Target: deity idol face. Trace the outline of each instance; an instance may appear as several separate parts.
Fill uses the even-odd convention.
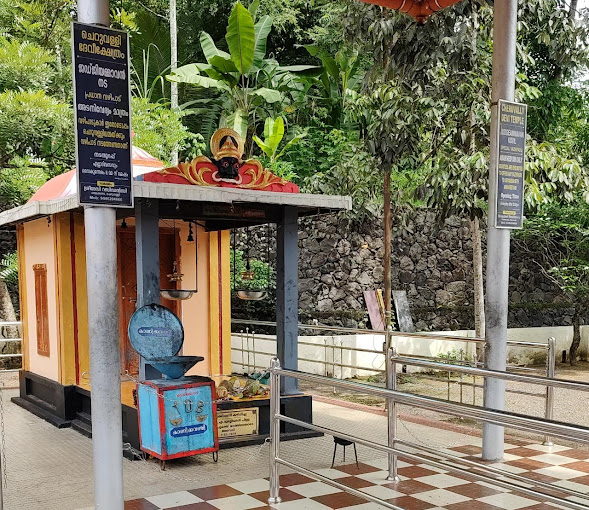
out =
[[[230,179],[235,180],[238,178],[239,172],[241,165],[240,161],[234,157],[224,157],[219,160],[213,160],[218,169],[218,177],[224,179]]]

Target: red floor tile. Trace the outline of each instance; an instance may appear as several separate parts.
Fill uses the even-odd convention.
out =
[[[189,492],[203,500],[207,501],[226,497],[235,496],[243,493],[227,485],[217,485],[217,486],[201,488],[188,491]]]
[[[589,460],[589,451],[585,450],[582,450],[573,449],[569,450],[559,451],[558,454],[562,456],[574,458],[580,460]]]
[[[579,471],[586,473],[589,473],[589,462],[581,461],[576,461],[578,462],[567,463],[569,464],[564,464],[563,467]]]
[[[345,492],[339,492],[337,493],[329,494],[312,498],[310,498],[332,509],[336,510],[341,508],[353,506],[369,502],[365,499]]]
[[[350,464],[342,466],[336,466],[334,468],[347,474],[352,475],[364,474],[373,472],[380,471],[380,469],[374,467],[363,463],[359,463],[357,468],[356,464]]]
[[[552,466],[550,464],[542,462],[529,458],[523,458],[519,459],[505,462],[505,464],[509,465],[523,469],[530,470],[534,470]]]
[[[291,474],[280,475],[280,486],[285,487],[307,483],[310,483],[316,481],[313,479],[298,473],[293,473]]]
[[[389,502],[406,510],[425,510],[433,507],[436,505],[408,496],[404,496],[402,497],[394,498],[387,500]]]
[[[461,453],[472,455],[480,455],[482,451],[482,448],[477,446],[469,445],[462,445],[464,446],[459,446],[450,448],[450,450],[452,450]]]
[[[338,482],[356,489],[359,489],[371,486],[374,486],[374,483],[355,476],[351,476],[347,477],[339,478],[337,480]]]
[[[506,450],[506,454],[507,453],[511,455],[516,455],[522,457],[528,457],[542,455],[542,452],[532,449],[524,447],[516,447],[518,448],[514,448]]]
[[[398,469],[398,474],[410,478],[418,478],[438,474],[438,472],[423,467],[417,466],[411,466]]]
[[[447,505],[444,508],[451,510],[501,510],[500,508],[480,501],[473,500]],[[555,510],[553,506],[551,510]],[[528,510],[529,506],[525,508]]]
[[[134,499],[136,500],[125,501],[124,506],[124,510],[158,510],[157,506],[144,499]]]
[[[206,502],[198,502],[200,503],[195,503],[170,508],[167,510],[218,510],[218,508],[213,506]]]
[[[435,487],[416,480],[404,480],[397,482],[393,482],[383,485],[383,486],[397,491],[407,495],[434,490]]]
[[[530,471],[530,472],[525,473],[525,477],[529,478],[532,480],[538,481],[546,483],[553,483],[557,481],[558,481],[558,479],[550,476],[539,473],[534,471]]]
[[[283,502],[292,501],[302,499],[305,497],[286,488],[280,488],[279,492],[279,496]],[[260,491],[260,492],[248,494],[252,497],[264,503],[268,502],[269,495],[269,491]]]
[[[481,497],[492,496],[502,492],[476,483],[471,483],[469,484],[460,485],[452,487],[448,487],[445,489],[456,493],[474,499],[483,498]]]

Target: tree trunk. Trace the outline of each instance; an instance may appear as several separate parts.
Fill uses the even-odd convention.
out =
[[[384,258],[383,262],[384,268],[384,291],[385,321],[385,327],[390,326],[391,322],[391,249],[391,207],[390,184],[391,175],[388,169],[384,174],[383,190],[384,208],[384,219],[383,223],[384,231]]]
[[[2,280],[0,280],[0,321],[12,322],[17,320],[14,308],[6,283]],[[8,326],[0,328],[0,344],[2,339],[11,338],[18,338],[18,328],[11,326]],[[4,354],[20,352],[18,343],[4,343],[0,351]],[[19,365],[10,365],[19,358],[5,358],[0,362],[0,366],[7,368]]]
[[[571,19],[575,19],[576,13],[577,12],[578,0],[572,0],[570,1],[569,14],[569,18]]]
[[[172,74],[177,67],[177,34],[176,11],[176,0],[170,0],[169,16],[170,24],[171,61],[170,64]],[[178,107],[178,84],[172,81],[170,86],[171,88],[171,100],[170,105],[172,110],[176,110]],[[178,165],[178,147],[175,145],[172,155],[172,165]]]
[[[571,366],[577,366],[577,354],[580,344],[581,339],[580,332],[580,312],[576,306],[574,310],[573,323],[573,339],[570,347],[569,354],[569,361]]]
[[[471,234],[473,249],[473,267],[474,289],[475,336],[479,338],[485,338],[485,321],[484,298],[484,283],[483,272],[482,249],[482,243],[479,219],[476,218],[471,221]],[[483,345],[476,343],[477,358],[482,359],[483,349]]]

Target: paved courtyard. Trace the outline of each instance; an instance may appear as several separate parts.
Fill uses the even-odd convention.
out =
[[[71,510],[92,508],[92,449],[90,440],[71,429],[58,429],[9,402],[9,397],[16,395],[16,390],[3,390],[7,479],[5,493],[5,510]],[[163,473],[155,461],[124,461],[126,510],[155,510],[173,508],[177,510],[247,510],[265,506],[268,470],[268,445],[221,450],[218,463],[214,463],[211,454],[170,462]],[[353,460],[352,448],[348,448],[345,465],[339,448],[335,469],[330,469],[334,443],[330,436],[282,443],[282,456],[291,461],[386,499],[405,508],[421,509],[443,507],[453,510],[484,508],[514,510],[521,508],[540,509],[538,501],[509,492],[403,459],[400,472],[402,480],[399,484],[390,484],[383,478],[386,459],[383,454],[358,445],[360,469],[348,464]],[[533,476],[589,494],[589,452],[558,446],[549,449],[527,441],[511,440],[503,468],[518,473],[534,471]],[[355,510],[367,510],[378,506],[301,476],[281,476],[282,491],[285,502],[278,507],[283,510],[320,510],[353,506]],[[314,421],[329,428],[352,431],[367,439],[386,442],[386,419],[380,415],[321,402],[314,402]],[[400,429],[400,438],[418,442],[440,449],[445,446],[461,456],[477,455],[481,438],[455,430],[441,429],[424,424],[406,422]]]

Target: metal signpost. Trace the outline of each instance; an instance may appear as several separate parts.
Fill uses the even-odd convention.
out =
[[[122,427],[120,372],[119,327],[117,271],[116,211],[114,207],[132,206],[132,187],[128,68],[125,63],[128,58],[127,35],[108,30],[110,13],[108,0],[77,0],[78,21],[89,25],[74,25],[73,62],[84,67],[76,67],[75,107],[76,115],[78,196],[81,203],[86,205],[84,211],[89,333],[94,489],[94,501],[96,510],[124,510],[123,486]]]
[[[527,105],[501,100],[498,104],[498,130],[496,134],[498,141],[496,148],[498,152],[497,163],[497,200],[494,220],[496,228],[522,229],[523,224],[524,187],[525,179],[525,153]]]
[[[110,205],[121,207],[132,207],[132,164],[129,81],[129,59],[128,38],[125,32],[102,27],[73,22],[73,50],[74,106],[76,130],[78,195],[79,204]]]
[[[506,369],[509,267],[510,247],[510,230],[496,224],[495,219],[499,208],[509,210],[498,205],[502,199],[498,188],[499,178],[499,136],[491,136],[489,188],[489,216],[487,238],[487,251],[485,313],[486,328],[485,363],[486,368],[501,371]],[[497,135],[499,131],[499,104],[502,100],[513,101],[515,92],[516,39],[517,33],[517,0],[495,0],[494,5],[492,86],[491,133]],[[482,459],[487,460],[499,460],[503,458],[504,446],[504,427],[486,422],[483,427]],[[484,387],[484,407],[502,410],[505,405],[505,381],[493,378],[485,378]]]

